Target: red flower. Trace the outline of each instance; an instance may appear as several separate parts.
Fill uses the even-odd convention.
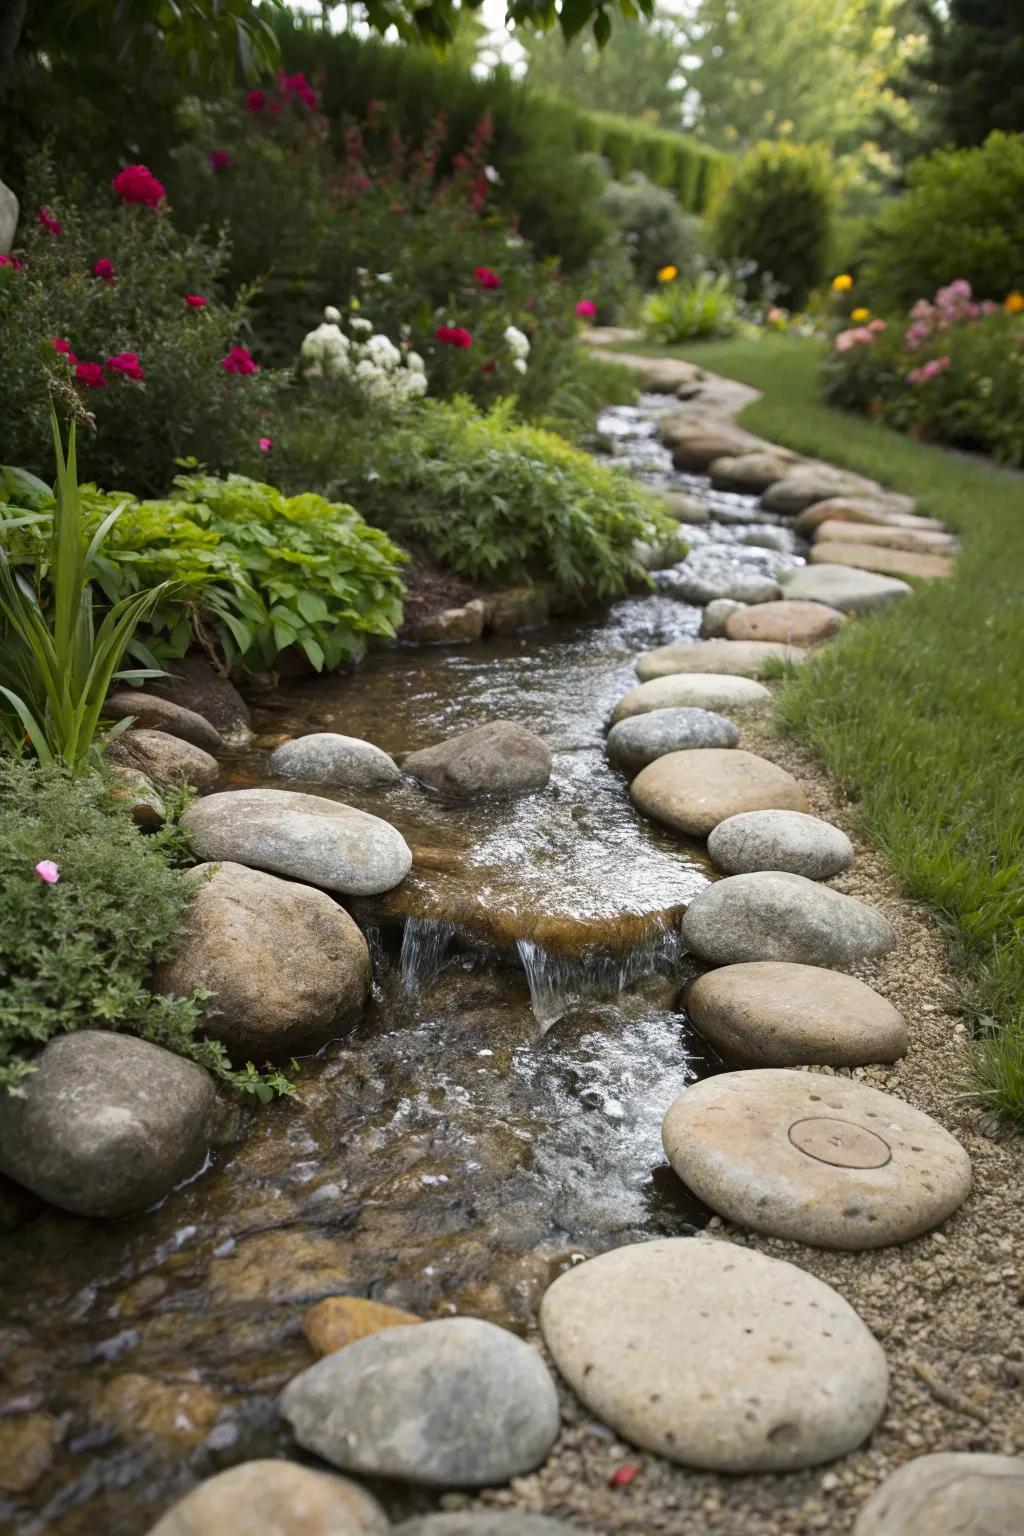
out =
[[[597,306],[591,301],[586,299],[582,299],[576,303],[575,310],[577,316],[587,319],[595,319],[597,316]]]
[[[47,206],[41,206],[37,212],[37,220],[52,236],[60,236],[62,232],[62,226]]]
[[[462,350],[469,348],[472,344],[472,335],[465,328],[442,325],[437,328],[435,332],[436,339],[443,344]]]
[[[221,365],[225,372],[240,375],[252,375],[259,372],[259,366],[253,358],[249,349],[243,346],[235,345],[230,348],[229,352],[221,361]]]
[[[480,289],[495,290],[501,287],[501,281],[497,274],[487,267],[476,267],[473,272]]]
[[[10,267],[16,270],[20,270],[23,264],[15,258],[6,254],[0,254],[0,267]]]
[[[215,150],[209,153],[209,162],[214,173],[224,169],[230,164],[231,157],[228,152],[221,150]]]
[[[112,184],[114,189],[125,204],[139,204],[155,208],[165,196],[165,190],[163,186],[145,165],[137,164],[124,167],[113,179]]]
[[[69,365],[74,365],[77,361],[77,356],[73,351],[69,342],[65,338],[57,337],[52,339],[51,344],[57,353],[64,355]]]
[[[287,101],[298,96],[310,110],[316,110],[318,104],[316,95],[311,88],[303,72],[297,72],[291,75],[279,74],[278,83]]]
[[[255,115],[262,112],[266,104],[266,97],[264,91],[257,89],[252,89],[247,94],[245,98],[245,104],[247,111]]]
[[[185,294],[184,301],[188,307],[195,310],[199,310],[206,306],[207,301],[204,296],[193,294]]]
[[[92,362],[79,362],[75,368],[75,380],[86,388],[94,389],[106,387],[106,382],[101,364]]]
[[[494,360],[490,359],[482,365],[481,372],[486,375],[490,375],[494,373],[496,369],[496,364]]]
[[[92,275],[108,283],[113,282],[117,275],[114,267],[111,261],[106,258],[100,258],[94,264],[92,268]]]
[[[106,368],[110,371],[119,373],[125,377],[137,380],[141,380],[145,377],[137,355],[133,352],[123,352],[106,359]]]

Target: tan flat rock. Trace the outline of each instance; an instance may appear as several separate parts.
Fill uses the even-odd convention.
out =
[[[736,456],[725,456],[712,461],[708,471],[713,488],[717,490],[758,495],[787,474],[791,466],[785,459],[772,452],[751,452]]]
[[[947,556],[882,549],[867,544],[830,542],[812,545],[809,558],[812,564],[844,565],[878,574],[925,579],[945,578],[953,574],[955,562]]]
[[[813,543],[850,542],[913,552],[932,553],[952,549],[957,541],[949,532],[928,529],[906,528],[873,525],[860,525],[852,532],[850,524],[837,520],[829,520],[822,523],[814,530]]]
[[[680,673],[708,673],[746,677],[759,677],[779,662],[797,664],[807,660],[804,652],[792,646],[770,642],[747,642],[724,639],[685,641],[656,648],[639,657],[634,667],[641,682]]]
[[[754,680],[733,675],[706,673],[677,673],[644,683],[627,692],[614,707],[611,718],[613,724],[639,714],[669,708],[699,708],[728,714],[769,703],[772,696],[768,688]]]
[[[801,646],[817,644],[834,634],[846,617],[842,612],[825,604],[806,601],[784,599],[776,602],[750,606],[729,614],[725,622],[726,639],[739,642],[770,642]]]
[[[834,496],[812,504],[804,509],[795,519],[793,527],[800,535],[807,536],[822,523],[828,521],[841,521],[864,525],[873,525],[942,531],[945,525],[938,520],[917,514],[911,497],[895,504],[886,498],[846,496]]]
[[[941,1452],[915,1458],[897,1469],[879,1486],[858,1513],[852,1536],[1019,1536],[1024,1529],[1024,1460],[1016,1456],[959,1452]]]
[[[630,791],[633,802],[643,813],[685,835],[705,837],[725,818],[747,811],[768,809],[807,810],[808,800],[802,785],[789,773],[757,755],[742,750],[706,748],[670,753],[649,764],[634,779]]]
[[[364,1298],[347,1296],[330,1296],[312,1306],[302,1317],[302,1330],[314,1351],[321,1356],[333,1353],[362,1338],[386,1328],[419,1324],[424,1320],[414,1314]]]

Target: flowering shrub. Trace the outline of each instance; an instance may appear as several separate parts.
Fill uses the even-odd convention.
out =
[[[307,378],[345,381],[361,398],[361,403],[393,408],[425,395],[427,379],[422,358],[410,348],[403,353],[386,335],[373,332],[372,322],[361,316],[351,316],[348,322],[352,335],[346,335],[339,323],[341,316],[338,308],[327,306],[325,320],[305,337],[300,352],[301,366]]]
[[[225,359],[250,355],[239,345],[247,323],[244,300],[228,307],[216,297],[216,283],[224,252],[176,233],[166,203],[120,202],[110,189],[88,204],[51,186],[48,168],[39,166],[48,207],[59,211],[60,233],[29,223],[19,263],[0,267],[0,328],[4,354],[0,377],[0,405],[4,456],[46,476],[52,461],[48,397],[52,392],[62,414],[80,413],[79,459],[82,475],[144,494],[160,493],[170,484],[176,458],[194,456],[214,468],[233,468],[239,443],[255,442],[268,391],[252,366],[226,366]]]

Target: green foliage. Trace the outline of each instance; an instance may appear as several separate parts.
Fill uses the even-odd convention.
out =
[[[614,48],[601,49],[590,38],[582,37],[569,48],[556,32],[516,34],[526,53],[528,84],[573,101],[590,110],[610,112],[670,129],[680,125],[682,89],[679,80],[680,47],[675,18],[660,16],[650,26],[636,20],[617,29]]]
[[[599,153],[606,159],[614,176],[622,180],[632,171],[639,171],[655,184],[672,192],[683,211],[700,214],[706,209],[714,189],[729,175],[729,161],[689,136],[659,129],[623,116],[601,112],[575,114],[573,130],[578,149]]]
[[[89,773],[72,779],[61,770],[0,758],[0,1091],[16,1092],[32,1069],[32,1056],[54,1036],[81,1028],[128,1031],[202,1065],[222,1080],[259,1095],[291,1090],[279,1072],[262,1076],[251,1066],[234,1072],[222,1044],[201,1037],[201,998],[155,996],[146,985],[152,969],[173,947],[192,890],[186,876],[167,862],[164,833],[143,837],[101,773]],[[40,860],[54,860],[61,874],[57,884],[46,885],[34,871]]]
[[[918,298],[959,277],[969,281],[977,298],[1001,301],[1009,291],[1024,288],[1024,134],[993,133],[980,148],[938,151],[911,166],[906,193],[885,206],[869,239],[864,279],[875,307],[884,311],[909,307]]]
[[[834,195],[828,160],[820,151],[795,144],[766,142],[755,147],[742,159],[712,212],[714,238],[719,253],[726,258],[753,260],[761,272],[772,275],[789,309],[801,309],[811,291],[825,279],[832,238]]]
[[[681,277],[666,283],[648,299],[644,309],[645,330],[650,339],[666,344],[679,343],[687,340],[729,336],[739,325],[738,303],[728,274],[703,271],[693,278]]]
[[[623,182],[610,182],[602,197],[602,207],[624,239],[638,280],[646,289],[652,286],[660,269],[671,263],[684,271],[698,266],[703,254],[703,236],[697,219],[683,214],[675,197],[650,181],[641,173],[634,172]]]
[[[45,205],[59,221],[60,234],[51,233],[30,215],[21,223],[20,267],[0,266],[0,327],[5,351],[0,376],[0,409],[5,457],[43,475],[53,461],[48,402],[53,393],[62,414],[72,412],[90,429],[80,434],[78,451],[83,473],[108,484],[129,486],[138,494],[158,494],[168,487],[176,458],[196,456],[213,468],[228,468],[242,446],[255,446],[268,393],[263,379],[226,373],[220,362],[246,331],[246,295],[228,307],[217,298],[217,279],[225,249],[180,236],[165,208],[120,205],[109,185],[91,201],[57,185],[50,166],[40,161],[29,206]],[[52,345],[57,337],[68,344],[78,364],[102,364],[101,386],[88,388],[77,380],[75,363]],[[141,379],[109,367],[108,358],[133,353],[143,374]],[[115,276],[109,282],[92,272],[97,260],[111,262]],[[203,308],[189,308],[186,293],[206,298]]]
[[[960,146],[979,146],[992,131],[1024,133],[1024,32],[1018,0],[950,0],[947,11],[929,7],[929,47],[924,57],[916,62],[912,73],[927,84],[930,109],[939,139]]]

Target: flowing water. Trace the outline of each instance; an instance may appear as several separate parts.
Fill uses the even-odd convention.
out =
[[[525,1331],[549,1280],[583,1254],[622,1242],[690,1231],[706,1218],[665,1165],[658,1132],[665,1108],[687,1083],[718,1068],[678,1005],[688,961],[680,951],[677,915],[711,876],[703,853],[638,817],[602,748],[607,719],[643,649],[698,634],[700,611],[667,595],[668,575],[653,596],[624,600],[599,618],[457,648],[403,647],[375,653],[356,673],[301,682],[257,697],[253,716],[264,737],[328,729],[371,739],[396,756],[492,718],[515,718],[545,736],[555,756],[551,785],[519,800],[454,807],[410,784],[344,799],[393,821],[415,849],[415,870],[397,894],[353,905],[374,958],[374,996],[359,1026],[302,1064],[294,1099],[255,1113],[236,1113],[203,1172],[143,1217],[103,1225],[47,1210],[0,1238],[0,1477],[38,1457],[38,1475],[24,1496],[0,1497],[0,1528],[28,1536],[139,1536],[195,1478],[288,1444],[274,1409],[280,1387],[313,1359],[298,1326],[304,1308],[329,1293],[368,1296],[432,1316],[465,1311]],[[691,562],[773,572],[800,560],[790,534],[777,552],[743,543],[751,528],[778,527],[745,497],[713,495],[699,478],[674,475],[653,423],[670,401],[647,396],[638,407],[605,412],[600,430],[637,475],[704,495],[714,521],[691,530]],[[266,749],[258,744],[225,760],[225,786],[269,782]]]

